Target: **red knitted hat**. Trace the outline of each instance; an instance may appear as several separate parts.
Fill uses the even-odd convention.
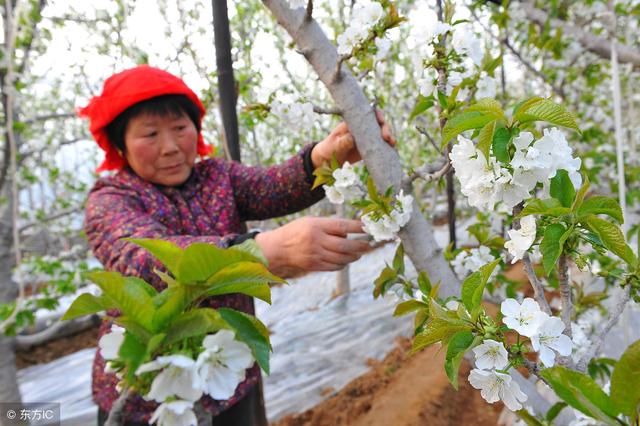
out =
[[[200,124],[205,113],[204,106],[195,93],[187,86],[183,80],[163,70],[146,65],[142,65],[115,74],[105,80],[102,93],[92,98],[87,106],[78,109],[78,116],[90,118],[90,131],[101,149],[105,151],[105,159],[96,171],[115,170],[122,169],[127,163],[108,139],[106,128],[117,116],[136,103],[159,96],[173,94],[181,94],[186,96],[198,107]],[[212,151],[212,147],[205,144],[201,132],[198,133],[197,149],[198,155],[206,155]]]

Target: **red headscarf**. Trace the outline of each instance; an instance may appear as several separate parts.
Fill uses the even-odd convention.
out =
[[[96,171],[115,170],[122,169],[127,163],[108,139],[106,128],[114,119],[128,108],[139,102],[159,96],[173,94],[181,94],[187,96],[198,108],[200,112],[199,117],[200,125],[205,112],[204,106],[195,93],[187,86],[183,80],[163,70],[146,65],[143,65],[114,74],[105,81],[101,95],[93,97],[87,106],[78,109],[78,116],[90,118],[90,131],[98,144],[105,152],[105,159]],[[198,155],[205,155],[212,151],[212,147],[205,144],[201,132],[198,133],[197,149]]]

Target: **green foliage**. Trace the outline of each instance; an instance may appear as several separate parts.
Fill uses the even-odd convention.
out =
[[[640,339],[627,348],[615,366],[611,379],[611,398],[617,410],[629,417],[633,425],[637,420],[640,408]]]
[[[610,217],[614,219],[619,223],[623,223],[624,221],[621,208],[617,200],[609,197],[601,196],[594,196],[585,200],[577,210],[578,217],[583,217],[591,214],[595,215],[602,214]]]
[[[566,110],[563,106],[556,103],[549,99],[536,98],[532,98],[518,107],[514,114],[514,119],[523,124],[536,121],[543,121],[548,123],[565,127],[579,131],[576,121],[575,116]]]
[[[399,303],[396,307],[393,314],[395,316],[402,316],[421,309],[425,309],[428,310],[429,305],[423,302],[416,300],[410,300]]]
[[[603,245],[609,250],[625,261],[629,265],[634,269],[637,265],[637,259],[631,248],[627,245],[621,230],[618,226],[606,220],[600,218],[592,214],[588,214],[580,218],[581,224],[598,236]]]
[[[619,413],[612,400],[600,387],[592,378],[587,375],[571,370],[561,366],[544,369],[541,373],[541,375],[553,389],[559,397],[572,407],[608,425],[614,426],[620,425],[616,419]]]
[[[576,195],[575,189],[568,175],[567,171],[563,170],[558,170],[555,176],[551,179],[550,190],[550,195],[561,202],[562,206],[569,208],[572,206]]]
[[[537,198],[533,198],[528,202],[518,217],[524,217],[530,215],[540,215],[556,217],[562,216],[571,212],[569,208],[563,206],[559,200],[555,198],[551,198],[542,200]]]
[[[554,268],[563,250],[564,243],[572,230],[572,228],[566,229],[564,225],[558,223],[549,225],[546,227],[543,239],[540,245],[540,250],[543,257],[543,264],[546,275],[549,275]]]
[[[412,352],[416,352],[430,345],[441,341],[444,343],[448,342],[454,334],[464,331],[471,331],[473,327],[469,322],[464,321],[453,315],[443,308],[431,297],[429,308],[429,318],[423,330],[416,335],[413,343]]]
[[[269,353],[272,349],[269,340],[269,333],[266,327],[255,317],[227,308],[220,308],[218,311],[220,315],[236,332],[238,338],[250,347],[257,362],[265,373],[269,375]]]
[[[497,129],[494,135],[492,142],[492,147],[493,153],[497,160],[503,163],[508,163],[511,159],[509,153],[509,145],[512,137],[511,132],[507,129],[503,127]]]
[[[445,371],[454,389],[458,390],[458,373],[460,365],[465,353],[470,349],[480,343],[481,339],[476,339],[470,331],[462,331],[453,335],[448,346],[444,365]]]
[[[466,130],[477,129],[482,128],[490,122],[496,120],[492,115],[476,111],[472,111],[470,112],[464,112],[455,116],[449,120],[447,122],[442,131],[442,146],[446,145],[449,141]]]
[[[465,279],[462,284],[461,297],[464,305],[469,312],[472,311],[480,305],[485,286],[496,266],[500,263],[500,259],[497,259],[492,262],[481,267],[479,271],[474,272]]]

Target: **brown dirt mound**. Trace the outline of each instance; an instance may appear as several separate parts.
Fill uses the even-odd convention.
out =
[[[444,353],[436,346],[428,348],[421,352],[412,356],[407,355],[411,345],[410,339],[400,339],[397,347],[382,362],[372,361],[370,371],[354,380],[335,395],[303,413],[288,415],[271,426],[416,426],[421,425],[438,426],[461,425],[488,426],[496,425],[502,408],[501,404],[489,405],[483,400],[478,391],[472,388],[467,381],[470,368],[466,361],[462,364],[459,375],[459,391],[455,391],[450,384],[443,368]]]

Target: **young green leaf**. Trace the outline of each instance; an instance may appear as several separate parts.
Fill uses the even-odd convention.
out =
[[[413,120],[414,118],[430,108],[434,105],[434,100],[433,96],[423,97],[421,94],[416,105],[410,114],[409,121]]]
[[[83,293],[76,298],[69,307],[61,319],[61,321],[70,320],[79,317],[107,310],[109,307],[100,296],[95,296],[89,293]]]
[[[632,267],[636,267],[637,263],[637,259],[631,248],[626,243],[622,232],[618,226],[606,220],[600,218],[592,214],[581,217],[581,223],[598,236],[604,246],[623,260]]]
[[[427,311],[429,306],[425,303],[420,301],[414,300],[408,300],[397,305],[394,311],[393,316],[402,316],[421,309],[426,309]]]
[[[577,193],[573,203],[570,210],[574,211],[578,210],[582,205],[584,201],[584,199],[588,191],[590,186],[590,182],[589,181],[588,176],[586,176],[583,183],[581,187]]]
[[[388,266],[386,266],[381,272],[374,282],[374,293],[373,291],[374,299],[384,294],[389,286],[397,282],[398,277],[397,273],[395,269]]]
[[[166,335],[164,344],[169,345],[181,341],[186,338],[209,334],[223,328],[228,328],[226,323],[218,312],[211,308],[197,308],[185,312],[174,318],[169,324],[166,330]]]
[[[269,340],[269,334],[267,328],[257,318],[229,308],[221,308],[217,310],[221,316],[236,332],[236,338],[241,341],[245,342],[251,349],[256,360],[265,373],[269,375],[269,353],[272,349]]]
[[[611,379],[611,397],[618,410],[632,419],[631,423],[633,425],[638,413],[638,407],[640,403],[640,339],[627,348],[615,366]]]
[[[492,147],[493,153],[497,160],[503,163],[509,163],[511,159],[509,153],[509,146],[511,139],[511,134],[507,128],[501,127],[496,130],[493,139],[492,143]]]
[[[619,413],[612,400],[600,387],[592,378],[587,375],[571,370],[561,366],[556,366],[542,370],[541,375],[553,389],[560,398],[579,411],[604,423],[611,426],[620,426],[616,418]]]
[[[393,268],[397,271],[398,275],[403,275],[404,273],[405,268],[404,261],[404,252],[403,245],[404,244],[400,243],[397,248],[394,256],[393,263]]]
[[[452,336],[448,346],[444,365],[445,371],[454,389],[458,390],[458,374],[460,365],[466,351],[470,349],[474,342],[474,337],[471,331],[464,331],[456,333]]]
[[[563,207],[561,202],[554,198],[545,199],[543,200],[535,198],[530,200],[518,217],[523,217],[531,215],[544,215],[558,217],[567,214],[571,212],[569,208]]]
[[[119,350],[118,357],[123,360],[127,368],[126,380],[131,384],[135,382],[135,372],[142,363],[147,353],[147,346],[141,342],[131,333],[127,332],[121,345]]]
[[[563,237],[566,231],[566,229],[564,225],[557,223],[555,224],[551,224],[546,227],[544,235],[540,245],[540,249],[542,256],[544,269],[547,276],[549,276],[551,272],[554,268],[563,250]]]
[[[598,215],[599,214],[604,214],[614,219],[620,223],[624,222],[622,210],[617,200],[604,196],[593,196],[584,201],[582,205],[578,208],[577,212],[579,216],[584,216],[590,214]]]
[[[485,125],[481,130],[479,134],[478,139],[477,149],[481,151],[486,158],[487,164],[489,162],[490,152],[497,124],[497,120],[493,120]]]
[[[149,239],[144,239],[124,238],[123,240],[133,243],[147,250],[148,251],[161,262],[174,277],[178,278],[178,266],[182,258],[183,250],[175,244],[165,240]]]
[[[569,208],[572,206],[576,195],[576,192],[572,182],[566,170],[558,170],[555,176],[551,179],[550,190],[550,195],[554,198],[560,201],[563,206]]]
[[[419,288],[422,294],[426,296],[430,294],[432,289],[432,286],[430,280],[426,271],[420,271],[418,275],[418,280],[417,278]]]
[[[470,112],[464,112],[455,116],[448,121],[445,125],[442,132],[442,146],[446,145],[449,141],[464,131],[472,129],[478,129],[483,127],[496,118],[492,115],[475,111]]]
[[[545,100],[530,103],[529,105],[523,105],[513,117],[521,123],[525,123],[533,121],[544,121],[548,123],[557,125],[573,129],[580,131],[577,125],[574,115],[567,111],[565,109],[562,105],[557,104],[549,99],[543,99]]]
[[[262,265],[261,260],[248,252],[231,248],[227,249],[220,248],[212,244],[202,243],[193,243],[185,249],[184,253],[178,268],[179,272],[178,277],[180,282],[184,284],[192,284],[204,282],[221,269],[232,264],[239,262],[254,262]]]
[[[210,277],[207,281],[208,287],[204,293],[208,296],[212,296],[235,293],[239,293],[258,298],[270,304],[271,302],[270,283],[282,283],[285,281],[270,273],[263,264],[252,262],[238,262],[225,267]]]
[[[480,305],[485,286],[495,268],[499,263],[501,259],[497,259],[492,262],[481,267],[480,270],[473,273],[466,278],[462,283],[461,296],[463,303],[469,312],[471,312]]]

